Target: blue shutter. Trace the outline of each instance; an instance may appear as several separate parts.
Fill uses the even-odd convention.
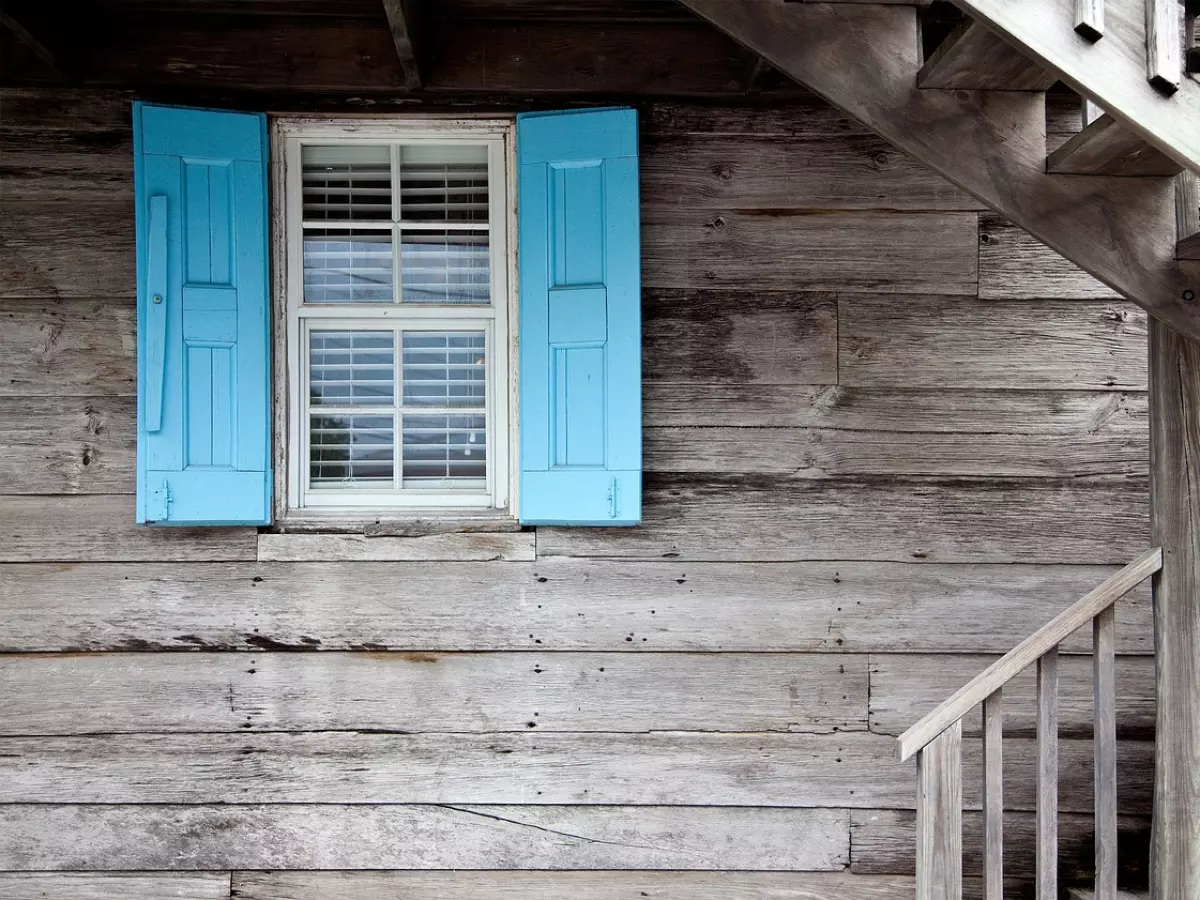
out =
[[[138,298],[138,450],[137,521],[181,525],[266,524],[270,518],[271,479],[269,431],[270,404],[266,190],[266,129],[263,115],[136,104],[134,110]]]
[[[636,112],[630,108],[520,115],[517,123],[520,308],[520,520],[526,524],[633,525],[641,520],[641,381],[639,216]]]

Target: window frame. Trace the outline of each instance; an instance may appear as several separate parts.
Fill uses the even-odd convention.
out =
[[[371,118],[276,117],[271,120],[272,242],[275,373],[274,407],[276,483],[276,520],[282,524],[360,524],[382,520],[515,518],[517,429],[516,336],[516,206],[515,117],[394,116]],[[487,307],[469,304],[303,304],[302,215],[289,213],[302,207],[300,149],[303,144],[483,143],[488,149],[489,189],[489,243],[492,303]],[[307,333],[325,320],[335,327],[391,327],[396,336],[395,363],[399,380],[402,328],[437,322],[436,330],[483,330],[486,342],[488,455],[486,492],[415,489],[328,491],[308,488],[310,446],[304,422],[309,413],[307,384]],[[394,415],[403,400],[398,396],[383,415]],[[403,429],[397,428],[394,436],[398,458]],[[463,408],[462,415],[479,415],[477,410]],[[358,415],[380,414],[364,408]],[[396,470],[397,485],[403,472]]]

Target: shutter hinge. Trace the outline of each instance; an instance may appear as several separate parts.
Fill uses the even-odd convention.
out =
[[[155,521],[168,521],[170,517],[170,507],[172,500],[168,481],[164,479],[162,487],[151,492],[151,497],[154,502],[152,509],[150,518]]]
[[[616,518],[619,510],[618,481],[615,477],[611,480],[608,496],[610,518]]]

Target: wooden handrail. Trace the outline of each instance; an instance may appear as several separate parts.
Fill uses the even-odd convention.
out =
[[[898,739],[898,751],[901,761],[909,759],[1027,667],[1055,648],[1071,634],[1088,623],[1148,577],[1162,569],[1162,548],[1155,548],[1144,553],[1052,620],[975,678],[901,735]]]

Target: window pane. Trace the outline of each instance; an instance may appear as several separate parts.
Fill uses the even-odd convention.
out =
[[[310,478],[314,487],[350,484],[391,488],[393,484],[394,461],[394,423],[391,416],[339,416],[315,415],[310,420]]]
[[[310,333],[310,375],[309,396],[313,406],[365,406],[393,404],[395,375],[394,334],[389,331],[347,331],[315,330]]]
[[[305,229],[303,254],[304,266],[304,302],[309,303],[391,303],[394,297],[392,236],[390,232],[355,231],[347,229],[311,229]]]
[[[413,489],[483,489],[486,485],[486,417],[481,415],[405,415],[403,421],[403,487]]]
[[[306,222],[327,221],[332,223],[391,222],[391,152],[388,146],[355,146],[351,145],[317,146],[302,146],[303,217]]]
[[[400,178],[401,190],[399,219],[404,222],[441,223],[447,222],[485,224],[489,221],[487,148],[481,145],[467,147],[459,146],[411,145],[401,148]]]
[[[401,240],[402,301],[410,303],[440,303],[485,304],[490,302],[490,273],[489,240],[486,233],[455,231],[404,231]]]
[[[486,401],[486,370],[485,337],[483,332],[410,332],[403,335],[402,363],[403,402],[407,406],[483,408]]]

